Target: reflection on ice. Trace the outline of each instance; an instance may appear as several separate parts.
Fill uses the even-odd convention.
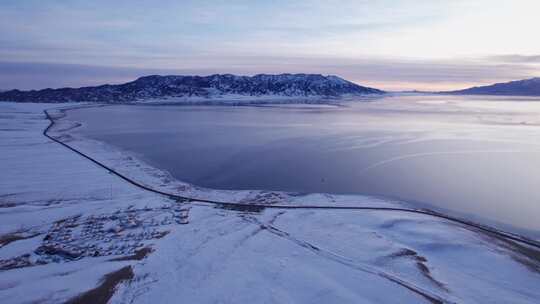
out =
[[[540,100],[519,98],[444,96],[395,96],[372,102],[347,101],[339,107],[307,107],[281,106],[277,107],[171,106],[116,106],[69,111],[68,119],[83,122],[84,127],[74,131],[135,153],[156,167],[167,170],[178,179],[205,187],[223,189],[262,189],[301,192],[356,193],[385,196],[470,214],[529,229],[540,229],[540,193],[537,189],[540,181],[540,158]]]

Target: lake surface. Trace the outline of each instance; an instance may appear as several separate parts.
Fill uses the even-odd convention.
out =
[[[521,98],[434,96],[394,96],[371,101],[348,101],[339,106],[305,105],[245,106],[110,106],[69,111],[68,118],[85,124],[75,132],[136,153],[152,165],[166,170],[180,180],[205,187],[223,189],[261,189],[303,192],[355,193],[390,197],[473,215],[526,229],[540,230],[540,100]]]

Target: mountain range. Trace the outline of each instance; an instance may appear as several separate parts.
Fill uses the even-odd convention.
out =
[[[509,95],[520,96],[540,96],[540,77],[536,77],[536,78],[514,81],[503,83],[497,83],[492,85],[484,86],[479,86],[466,89],[446,92],[438,92],[445,94],[473,95],[504,95],[511,96]]]
[[[89,87],[49,89],[25,91],[15,90],[0,92],[0,101],[33,102],[107,102],[118,103],[157,99],[182,98],[186,99],[197,98],[203,99],[222,98],[248,98],[267,97],[271,98],[308,97],[335,98],[352,95],[383,94],[384,91],[368,87],[361,86],[336,76],[325,76],[318,74],[281,74],[275,75],[261,74],[253,76],[238,76],[230,74],[216,74],[208,76],[163,76],[155,75],[142,77],[127,83],[115,85],[105,85]]]

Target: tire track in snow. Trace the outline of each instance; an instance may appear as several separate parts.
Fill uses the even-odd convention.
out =
[[[356,262],[346,257],[312,244],[310,242],[297,238],[286,232],[270,224],[278,217],[276,215],[267,225],[256,218],[252,216],[244,219],[260,226],[259,227],[263,230],[294,243],[310,251],[319,256],[333,261],[353,269],[384,278],[405,288],[421,296],[430,302],[435,304],[452,303],[457,303],[446,299],[432,292],[414,284],[406,281],[394,275],[367,264]]]

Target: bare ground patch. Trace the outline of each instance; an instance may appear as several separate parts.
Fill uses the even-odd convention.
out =
[[[133,271],[131,266],[126,266],[114,272],[112,272],[104,276],[99,286],[95,288],[85,292],[67,301],[66,304],[106,304],[110,299],[113,295],[117,287],[121,282],[133,279],[134,275]]]
[[[36,233],[20,232],[13,232],[15,233],[11,233],[0,235],[0,248],[1,248],[11,243],[16,241],[21,240],[32,238],[38,235],[40,233]]]
[[[133,255],[126,256],[112,259],[109,261],[119,261],[138,260],[142,260],[152,252],[154,250],[150,247],[145,247],[141,249],[136,251],[135,252]]]
[[[510,256],[512,259],[528,268],[530,270],[534,272],[540,273],[540,250],[537,249],[531,246],[525,245],[515,241],[511,240],[505,238],[492,233],[484,232],[478,232],[480,236],[487,240],[490,243],[494,243],[508,251]]]
[[[434,278],[429,268],[426,264],[428,260],[423,256],[419,255],[416,251],[406,248],[403,249],[388,256],[393,259],[394,258],[402,258],[400,257],[409,258],[414,260],[419,271],[429,280],[437,286],[443,290],[448,291],[444,283],[441,282]]]

